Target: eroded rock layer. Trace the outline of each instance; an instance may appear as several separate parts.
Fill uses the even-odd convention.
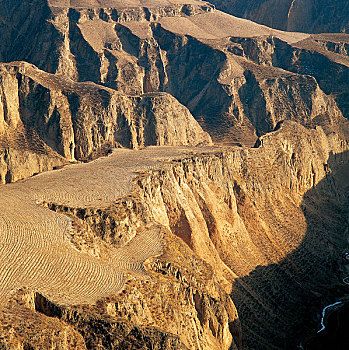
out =
[[[77,295],[67,287],[58,291],[54,290],[62,281],[52,281],[42,274],[31,277],[27,272],[25,281],[8,272],[7,284],[2,283],[3,297],[8,297],[8,291],[23,284],[42,293],[24,297],[37,302],[27,305],[31,320],[39,329],[43,325],[34,316],[38,312],[64,322],[81,334],[88,349],[102,343],[107,348],[122,348],[128,344],[164,343],[169,348],[216,349],[242,347],[242,337],[246,348],[253,347],[282,349],[285,343],[292,345],[299,335],[296,331],[303,325],[312,326],[307,306],[316,297],[315,307],[325,301],[331,288],[339,284],[339,272],[335,263],[346,243],[343,231],[345,216],[338,212],[347,198],[348,143],[334,134],[327,136],[321,128],[309,130],[289,121],[272,133],[262,137],[258,148],[206,149],[199,148],[165,149],[154,148],[142,151],[118,151],[107,158],[83,165],[77,165],[41,175],[26,181],[4,187],[3,234],[22,235],[21,243],[32,237],[25,247],[31,259],[21,265],[32,271],[47,270],[53,254],[58,254],[62,271],[67,270],[63,259],[66,253],[71,254],[69,261],[75,261],[71,277],[63,277],[76,288],[84,288]],[[17,205],[17,215],[8,207],[7,194],[14,198],[15,191],[28,192],[28,199]],[[127,271],[133,276],[126,279],[126,289],[119,295],[114,294],[120,287],[113,287],[110,278]],[[87,281],[81,262],[87,260],[89,269],[97,268],[98,289]],[[25,259],[18,242],[4,239],[1,244],[9,253]],[[100,298],[104,295],[110,297],[100,299],[96,307],[68,306],[87,296]],[[52,222],[63,228],[58,220],[73,221],[72,230],[58,235],[57,228],[45,229]],[[158,244],[164,248],[162,256],[146,261],[145,268],[148,278],[135,277],[145,273],[141,263],[147,257],[156,253]],[[156,223],[165,236],[149,238]],[[20,336],[14,325],[15,341],[31,342],[27,335]],[[25,224],[20,221],[26,210],[33,212],[31,221]],[[55,238],[40,239],[40,235],[55,231]],[[43,254],[47,249],[38,242],[51,241],[49,253]],[[166,164],[155,163],[172,157],[173,161]],[[136,179],[134,174],[136,169],[143,172]],[[14,340],[4,336],[5,345]],[[61,248],[53,250],[56,239]],[[238,307],[240,322],[235,307],[228,295]],[[18,302],[13,304],[13,313],[19,307]],[[50,210],[35,205],[35,200]],[[30,269],[30,263],[42,266]],[[102,270],[108,277],[102,281]],[[44,191],[40,190],[42,183],[46,183]],[[40,251],[40,260],[34,253]],[[305,308],[299,308],[300,299]],[[148,227],[144,234],[139,232]],[[100,330],[97,324],[104,324]],[[44,337],[40,341],[50,341]]]
[[[70,161],[92,159],[117,146],[137,149],[152,145],[187,145],[210,144],[212,140],[201,128],[187,109],[167,93],[156,93],[130,97],[107,88],[91,83],[76,83],[63,77],[46,73],[26,63],[18,63],[4,64],[0,66],[1,89],[0,118],[0,150],[2,157],[0,176],[0,182],[11,182],[65,164]]]
[[[301,340],[317,331],[320,320],[318,312],[335,294],[344,290],[342,260],[347,244],[349,175],[348,36],[344,34],[312,35],[279,31],[222,13],[206,2],[190,0],[70,0],[2,1],[0,8],[0,60],[8,63],[0,63],[0,183],[18,182],[1,186],[0,209],[0,347],[6,349],[133,349],[293,349]]]
[[[125,3],[115,2],[69,2],[47,2],[37,0],[29,4],[24,0],[20,2],[22,10],[17,11],[5,1],[1,16],[1,30],[5,33],[0,48],[1,61],[25,60],[48,72],[62,74],[76,81],[91,81],[131,95],[162,91],[170,93],[189,109],[205,130],[209,132],[215,141],[220,143],[253,145],[258,136],[273,130],[280,119],[292,119],[307,125],[319,125],[326,127],[337,123],[337,118],[348,117],[348,69],[349,63],[345,48],[348,39],[346,33],[337,38],[324,35],[312,36],[300,33],[284,32],[231,16],[216,10],[209,4],[197,1],[179,2],[147,2],[140,6],[138,2]]]

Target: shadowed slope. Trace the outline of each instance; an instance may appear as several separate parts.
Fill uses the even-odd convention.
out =
[[[91,9],[87,5],[75,6],[73,2],[62,4],[58,7],[48,6],[47,2],[36,0],[29,6],[26,0],[17,3],[24,10],[17,12],[4,0],[5,9],[1,14],[0,28],[4,33],[4,38],[0,46],[0,56],[4,61],[25,60],[48,72],[65,75],[75,81],[90,81],[132,95],[166,91],[188,108],[204,129],[210,133],[214,141],[223,144],[241,144],[252,146],[260,135],[272,131],[280,120],[291,119],[308,126],[321,125],[327,131],[348,115],[347,99],[349,90],[347,81],[349,61],[345,49],[340,48],[333,39],[322,37],[312,37],[308,34],[280,31],[223,13],[201,1],[185,4],[165,1],[141,2],[144,6],[138,7],[127,1],[124,8],[120,8],[120,3],[114,3],[113,7],[106,7],[107,2],[90,3]],[[29,46],[28,33],[23,28],[33,28]]]
[[[238,310],[242,326],[245,349],[295,349],[301,342],[303,338],[315,334],[321,328],[320,321],[320,315],[322,308],[340,296],[344,296],[349,291],[342,281],[345,276],[341,266],[343,254],[347,248],[347,240],[349,184],[349,175],[348,151],[337,154],[331,154],[328,160],[328,175],[315,186],[305,193],[299,209],[299,222],[303,216],[306,224],[306,233],[299,246],[278,263],[265,266],[259,266],[245,277],[236,280],[233,285],[232,298]],[[337,349],[346,349],[344,345]],[[285,224],[280,221],[280,227]]]
[[[282,347],[289,331],[291,337],[300,333],[289,325],[296,324],[302,296],[313,295],[311,281],[306,276],[304,286],[298,285],[305,274],[316,283],[333,284],[336,278],[329,278],[336,255],[322,238],[326,237],[324,223],[316,213],[315,226],[322,228],[320,242],[314,237],[299,260],[296,255],[292,261],[287,260],[306,241],[307,221],[301,206],[304,194],[319,183],[331,170],[335,172],[336,166],[331,163],[331,151],[341,160],[347,161],[344,151],[348,149],[348,144],[335,134],[326,135],[321,128],[307,129],[294,122],[285,122],[277,130],[262,137],[258,148],[197,149],[193,148],[151,148],[140,151],[117,150],[115,154],[88,164],[66,167],[56,172],[63,179],[61,184],[56,183],[55,172],[46,173],[20,183],[3,186],[5,196],[17,195],[21,188],[57,212],[65,213],[74,219],[74,234],[79,235],[78,225],[84,226],[90,235],[81,235],[81,240],[95,236],[95,247],[101,246],[101,259],[91,258],[88,250],[84,256],[95,270],[99,262],[107,261],[115,266],[115,272],[143,273],[141,261],[158,248],[156,236],[139,235],[140,228],[149,228],[155,223],[166,227],[164,254],[146,263],[146,269],[153,278],[146,281],[137,278],[128,280],[126,292],[103,300],[92,313],[77,308],[78,316],[73,316],[76,309],[58,307],[59,312],[52,314],[82,332],[86,340],[94,346],[103,340],[110,348],[126,337],[128,326],[147,327],[154,325],[164,331],[177,334],[183,342],[193,348],[216,349],[241,348],[241,334],[236,311],[222,288],[236,299],[241,311],[240,321],[246,316],[244,330],[247,341],[263,348]],[[95,292],[88,279],[78,274],[76,278],[86,294],[105,295],[105,285]],[[39,226],[38,237],[48,237],[39,225],[34,225],[22,235],[29,241]],[[320,193],[307,204],[307,210],[316,211],[316,201],[324,199]],[[338,186],[329,178],[327,182],[329,191],[336,199]],[[336,213],[334,204],[331,222],[336,230],[342,221]],[[134,192],[121,200],[117,199],[130,193],[132,180],[136,178],[135,172],[146,170],[134,183]],[[66,257],[72,248],[75,239],[67,237],[65,241],[70,246],[61,253]],[[181,159],[161,166],[157,161],[173,157]],[[81,252],[71,259],[82,271],[80,260]],[[112,270],[101,267],[99,276],[107,276]],[[26,202],[18,206],[19,217],[26,206]],[[107,252],[102,251],[103,243],[110,243]],[[248,277],[258,275],[260,270],[266,272],[257,279]],[[341,246],[341,236],[331,244]],[[124,317],[131,318],[130,324],[125,327]],[[11,273],[16,268],[6,264],[6,269]],[[330,256],[317,256],[318,249]],[[293,288],[290,294],[285,293],[283,287]],[[323,262],[324,271],[316,265]],[[325,296],[326,286],[319,291]],[[60,300],[54,293],[51,300]],[[56,214],[46,209],[53,218]],[[101,330],[95,324],[104,324]],[[49,287],[41,286],[44,293]],[[68,281],[63,284],[72,289]],[[14,226],[17,219],[11,216]],[[17,285],[10,279],[8,284]],[[288,313],[283,304],[291,309]],[[39,286],[42,280],[35,279]],[[37,255],[33,254],[37,265]],[[79,249],[85,246],[76,244]]]
[[[210,0],[219,9],[236,16],[247,18],[256,22],[275,28],[284,30],[317,33],[327,32],[331,33],[336,32],[349,32],[349,8],[347,0],[251,0],[247,1],[243,0]]]

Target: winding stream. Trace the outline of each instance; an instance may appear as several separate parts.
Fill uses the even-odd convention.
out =
[[[326,311],[331,308],[335,306],[343,304],[343,302],[341,301],[337,301],[339,302],[336,302],[332,304],[328,305],[324,308],[322,312],[321,324],[322,328],[316,333],[319,333],[324,330],[325,330],[326,327],[324,323],[325,319]]]
[[[321,329],[318,330],[317,333],[318,334],[322,332],[326,329],[326,324],[325,326],[326,321],[326,317],[331,309],[334,308],[333,312],[336,312],[344,306],[346,305],[346,301],[338,301],[324,307],[322,311],[321,324]],[[349,276],[347,276],[342,279],[342,281],[345,285],[349,285]],[[348,263],[349,261],[349,252],[345,252],[344,254],[344,258]],[[303,350],[305,349],[302,342],[301,341],[297,348]],[[346,232],[347,233],[348,229]]]
[[[327,310],[334,307],[338,305],[344,305],[344,302],[342,301],[338,301],[334,303],[326,306],[326,307],[323,308],[322,312],[321,325],[321,329],[316,333],[319,333],[326,329],[325,323],[325,319],[326,313]],[[344,284],[349,285],[349,276],[347,276],[343,278],[342,281]],[[344,259],[348,261],[349,261],[349,252],[345,252],[344,255]],[[347,230],[346,231],[347,233]]]

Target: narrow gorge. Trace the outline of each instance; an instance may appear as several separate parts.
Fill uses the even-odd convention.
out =
[[[0,0],[0,19],[0,204],[0,349],[153,349],[244,350],[319,349],[339,346],[336,337],[345,334],[348,304],[349,158],[349,63],[347,34],[312,34],[289,32],[271,28],[221,12],[208,2],[192,0]],[[325,306],[342,302],[339,314],[321,312]]]

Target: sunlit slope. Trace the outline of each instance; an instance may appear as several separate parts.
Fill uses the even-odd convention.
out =
[[[188,149],[164,148],[157,150],[149,149],[137,152],[124,150],[115,151],[111,156],[86,164],[69,166],[60,170],[45,173],[20,183],[1,186],[0,213],[0,245],[1,249],[0,262],[2,267],[0,275],[0,297],[7,297],[12,289],[27,287],[38,291],[57,303],[70,304],[92,303],[104,296],[115,294],[123,288],[126,273],[143,273],[142,263],[146,258],[159,254],[163,247],[161,230],[157,226],[139,229],[139,233],[124,247],[111,249],[107,261],[80,252],[71,244],[72,226],[71,219],[64,215],[55,213],[39,204],[45,202],[54,203],[77,207],[104,207],[110,205],[117,199],[130,193],[132,181],[138,172],[158,167],[161,161],[169,160],[175,157],[183,157]]]

